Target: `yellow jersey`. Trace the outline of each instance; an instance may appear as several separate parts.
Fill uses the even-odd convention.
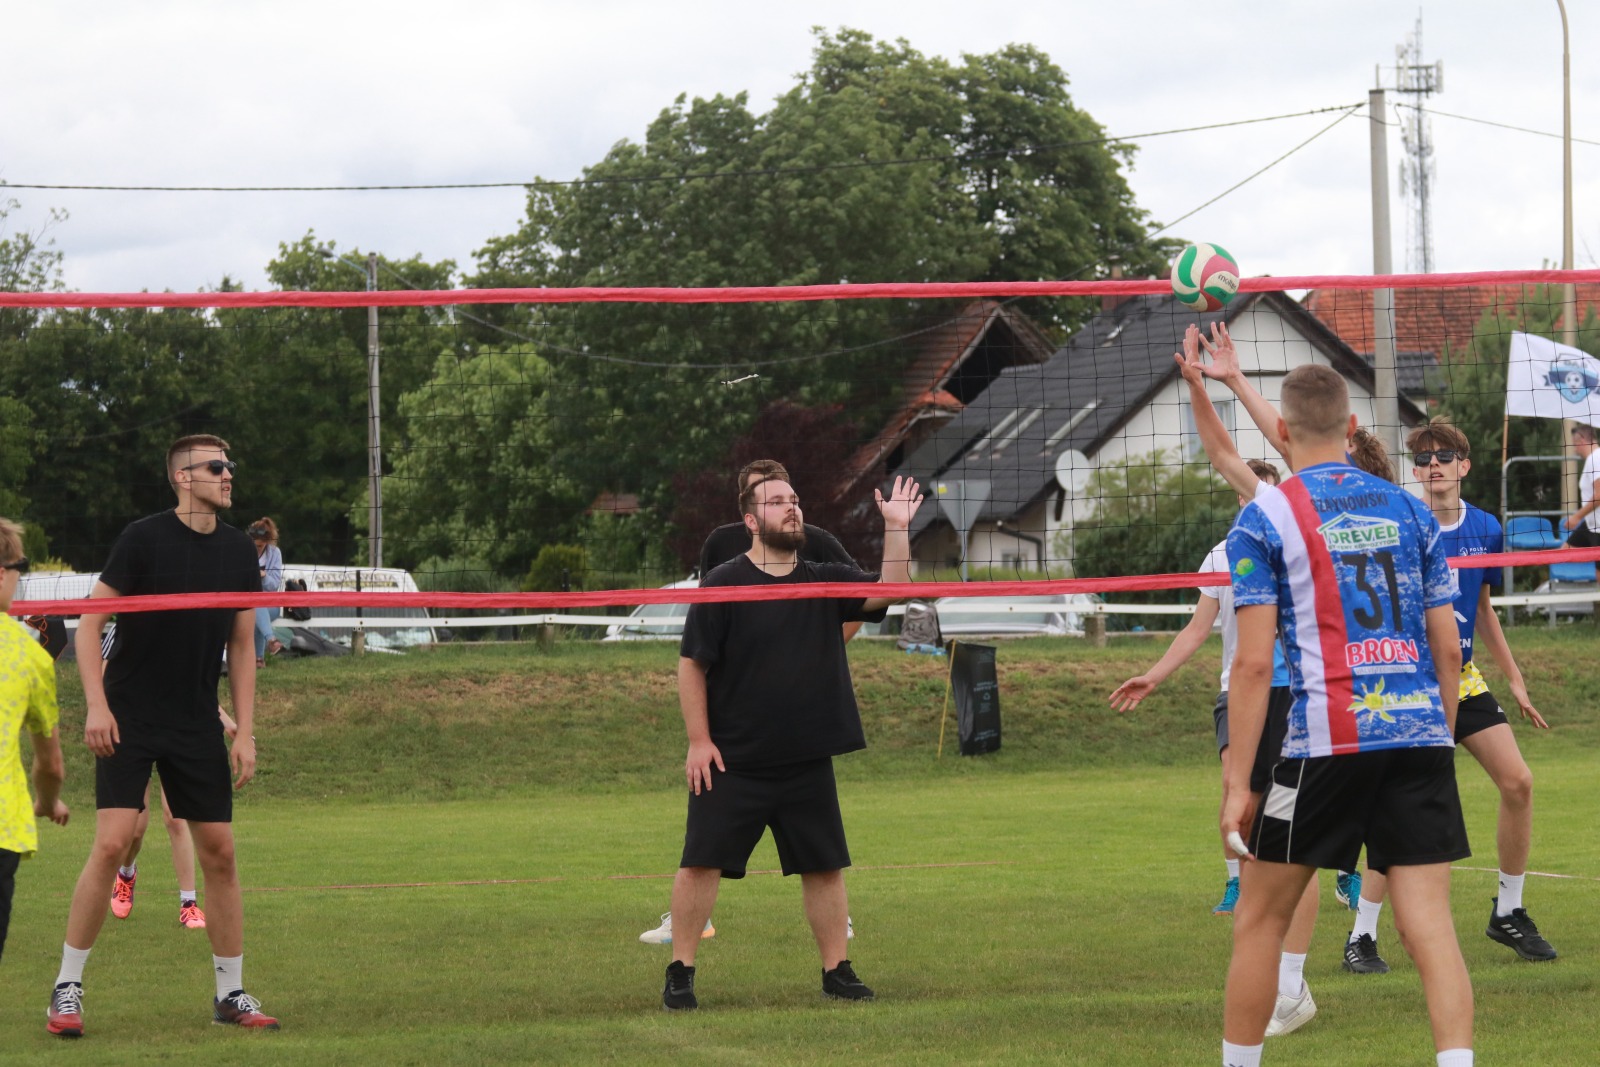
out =
[[[21,732],[25,731],[47,737],[56,729],[59,717],[54,663],[48,653],[22,624],[10,616],[0,615],[0,848],[29,857],[37,848],[37,826],[28,785],[28,771],[22,760]]]

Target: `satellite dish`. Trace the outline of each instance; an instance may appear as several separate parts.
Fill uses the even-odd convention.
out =
[[[1093,471],[1092,464],[1085,454],[1075,449],[1068,449],[1058,456],[1055,467],[1055,477],[1059,485],[1075,494],[1080,493],[1086,488]]]

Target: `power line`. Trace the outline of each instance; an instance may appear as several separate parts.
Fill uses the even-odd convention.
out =
[[[1563,134],[1528,128],[1490,120],[1450,113],[1408,104],[1397,104],[1396,107],[1406,107],[1429,114],[1519,132],[1550,138],[1563,139]],[[1590,145],[1600,145],[1600,141],[1596,141],[1573,137],[1572,142]]]
[[[1277,115],[1121,136],[1110,136],[973,153],[940,153],[894,160],[864,160],[807,166],[652,175],[573,179],[556,181],[508,181],[471,183],[385,184],[357,185],[193,186],[33,183],[0,183],[7,188],[70,191],[258,193],[263,192],[340,192],[467,190],[514,188],[542,189],[615,184],[639,184],[814,173],[1030,156],[1071,148],[1136,141],[1144,139],[1276,121],[1344,110],[1344,105]]]

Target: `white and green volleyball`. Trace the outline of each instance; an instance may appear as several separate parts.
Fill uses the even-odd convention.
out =
[[[1186,246],[1173,261],[1171,276],[1172,289],[1180,303],[1197,312],[1217,311],[1237,293],[1239,285],[1239,269],[1236,261],[1226,250],[1216,244],[1199,243]]]

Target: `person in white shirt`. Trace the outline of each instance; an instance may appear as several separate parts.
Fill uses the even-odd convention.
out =
[[[1596,428],[1583,424],[1575,424],[1571,432],[1573,448],[1585,460],[1579,479],[1580,509],[1562,522],[1563,529],[1571,531],[1566,547],[1600,547],[1600,505],[1600,498],[1596,492],[1596,486],[1600,481],[1600,452],[1596,446]]]

